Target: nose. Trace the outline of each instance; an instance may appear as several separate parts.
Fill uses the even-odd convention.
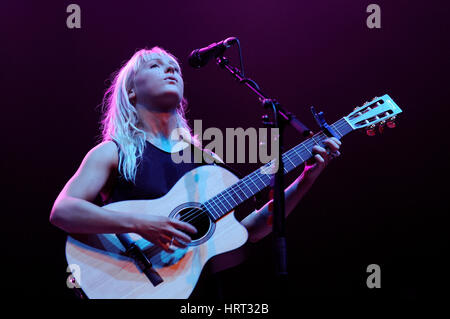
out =
[[[167,67],[166,72],[169,72],[174,73],[175,70],[173,66],[172,67],[171,65]]]

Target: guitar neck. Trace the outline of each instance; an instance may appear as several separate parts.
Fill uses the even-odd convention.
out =
[[[215,220],[220,218],[248,199],[270,186],[272,178],[274,174],[273,169],[271,172],[271,165],[273,168],[274,159],[260,168],[249,174],[228,188],[202,204],[211,214]],[[284,168],[284,174],[286,174],[302,164],[313,156],[312,149],[314,145],[318,145],[323,146],[323,141],[328,137],[322,130],[313,136],[304,141],[283,154],[282,159]],[[346,119],[343,118],[330,125],[340,138],[352,131],[353,129]]]

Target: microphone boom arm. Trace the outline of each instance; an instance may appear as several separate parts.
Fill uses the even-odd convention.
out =
[[[245,85],[257,95],[265,108],[270,107],[273,102],[282,121],[290,124],[304,137],[308,137],[313,132],[310,130],[290,112],[285,110],[276,100],[268,98],[262,91],[259,86],[256,82],[242,75],[241,71],[237,68],[229,64],[229,60],[223,56],[218,56],[216,59],[217,64],[223,69],[228,70],[238,81],[240,83]]]

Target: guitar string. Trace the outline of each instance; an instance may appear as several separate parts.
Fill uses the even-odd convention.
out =
[[[238,184],[240,183],[247,187],[252,193],[252,189],[247,184],[247,182],[243,180],[248,179],[249,183],[248,184],[253,183],[259,191],[268,186],[263,182],[262,189],[260,189],[256,183],[257,179],[262,179],[254,172],[258,172],[261,168],[256,171],[251,173],[222,192],[216,195],[217,199],[212,198],[203,204],[206,209],[216,218],[219,218],[224,215],[219,205],[220,203],[225,209],[227,213],[235,207],[240,204],[231,196],[228,197],[235,202],[235,206],[231,205],[228,201],[225,195],[233,195],[231,191],[240,198],[238,191],[233,189],[236,186],[240,188]],[[312,155],[312,153],[309,149],[318,144],[328,137],[322,131],[317,133],[307,140],[299,144],[283,154],[283,162],[286,162],[286,159],[290,161],[292,165],[292,169],[300,165],[309,159],[304,160],[302,156],[294,149],[303,144],[307,146],[306,151]],[[183,215],[182,221],[190,222],[200,215],[200,216],[204,215],[200,209],[194,208]],[[345,136],[339,130],[349,124],[343,119],[342,119],[331,125],[341,137]],[[213,204],[219,209],[218,216],[211,211],[212,207],[215,211]],[[242,194],[248,199],[251,195],[249,196],[241,189]],[[229,209],[222,200],[224,199],[231,206]],[[297,163],[298,157],[304,162]],[[319,142],[318,143],[314,137],[318,138]],[[221,195],[223,199],[219,199]],[[291,161],[292,158],[295,162]],[[210,206],[208,209],[207,205]],[[313,143],[309,145],[308,143]],[[289,171],[284,172],[288,173]],[[189,217],[193,218],[188,219]]]
[[[236,185],[240,188],[237,184],[240,183],[247,187],[251,192],[253,192],[251,188],[246,184],[253,183],[256,187],[257,185],[255,182],[256,178],[261,179],[257,174],[254,180],[254,172],[247,176],[224,191],[216,195],[217,199],[214,201],[214,197],[207,202],[204,203],[205,208],[209,211],[213,207],[213,203],[219,209],[218,216],[216,216],[211,210],[210,212],[214,217],[222,217],[224,213],[220,210],[224,210],[218,205],[221,204],[225,208],[226,212],[231,211],[233,207],[235,207],[240,204],[231,196],[228,197],[233,200],[236,205],[232,206],[225,196],[226,195],[230,195],[232,190],[240,199],[238,191],[233,189]],[[289,160],[293,165],[292,169],[300,165],[305,161],[302,156],[294,149],[301,145],[300,144],[288,151],[283,155],[283,162]],[[327,136],[323,132],[319,132],[309,139],[302,144],[306,144],[309,148],[323,141]],[[196,208],[186,213],[181,220],[189,222],[193,220],[195,216],[189,220],[187,219],[200,209]],[[339,124],[339,121],[332,125],[338,132],[337,126],[340,129],[345,126],[346,123]],[[250,196],[246,192],[241,189],[242,193],[247,200]],[[295,164],[297,156],[301,158],[303,162]],[[231,206],[227,207],[223,200],[224,199]],[[263,180],[262,190],[263,189],[268,186],[265,185]],[[318,143],[314,138],[314,137],[321,139]],[[295,155],[294,162],[291,161],[291,158]],[[308,141],[312,143],[312,145],[307,145]],[[339,131],[339,135],[344,136]],[[311,153],[309,149],[305,149],[310,153]],[[249,183],[244,180],[248,179]],[[221,195],[223,199],[219,199]],[[209,208],[205,205],[209,204]],[[261,191],[258,186],[258,191]],[[211,200],[213,201],[208,204]],[[286,173],[290,171],[286,171]]]
[[[309,159],[305,160],[301,157],[301,152],[299,155],[294,149],[301,145],[305,144],[305,145],[310,141],[312,140],[313,144],[312,145],[313,146],[323,141],[316,142],[314,138],[317,134],[318,136],[324,132],[319,132],[307,140],[301,143],[288,151],[282,155],[282,159],[284,163],[283,157],[285,157],[292,163],[294,168],[300,165]],[[337,132],[342,137],[346,134],[350,132],[351,130],[342,134],[339,130],[348,125],[348,124],[343,117],[342,119],[331,125]],[[226,190],[225,189],[226,193],[228,193],[228,189],[230,189],[242,181],[246,178],[248,178],[257,188],[260,191],[256,183],[251,179],[253,174],[258,171],[258,170],[251,173],[239,181],[234,184]],[[184,221],[188,221],[187,222],[191,221],[196,218],[200,218],[197,216],[204,217],[208,217],[208,215],[202,214],[201,210],[197,208],[190,210],[188,213],[197,211],[198,210],[201,212],[189,220],[185,219],[181,219]],[[297,156],[301,158],[303,162],[296,164],[289,159],[289,153],[295,154]],[[154,251],[154,253],[158,253],[164,250],[160,247],[155,245],[153,247],[142,250],[146,253],[151,252],[149,251]],[[154,257],[158,256],[159,257],[159,261],[163,261],[160,255],[155,254]],[[211,199],[206,202],[203,204],[207,209],[206,205]],[[219,212],[219,218],[221,217],[221,213],[223,212]],[[186,217],[189,217],[193,214],[191,213]],[[307,150],[306,148],[307,152],[311,153],[308,148]],[[244,195],[248,195],[244,192],[243,193]],[[235,191],[236,195],[238,195],[237,191],[236,193]],[[215,203],[215,200],[213,200],[213,203]],[[212,204],[210,204],[210,205],[212,209]],[[151,260],[154,262],[155,264],[155,260]],[[307,147],[311,147],[311,145],[310,145]],[[222,196],[225,198],[224,194]],[[247,188],[251,189],[247,186]],[[238,204],[236,201],[234,202]],[[338,123],[341,122],[342,120],[342,123]],[[225,204],[224,207],[226,208]],[[186,215],[182,216],[185,217]],[[265,185],[264,188],[266,187]]]
[[[254,184],[260,192],[257,182],[262,179],[260,177],[257,173],[256,175],[257,171],[250,174],[223,192],[218,194],[217,198],[223,205],[227,210],[228,208],[219,197],[222,196],[229,203],[225,196],[226,195],[230,195],[232,192],[240,198],[239,193],[240,189],[242,193],[247,200],[249,197],[244,190],[241,189],[240,185],[245,186],[252,192],[252,189],[248,185]],[[283,162],[290,161],[293,167],[298,167],[301,163],[297,163],[299,156],[303,162],[305,161],[301,155],[303,154],[298,152],[297,153],[296,148],[300,145],[298,145],[290,150],[286,152],[283,156]],[[321,134],[321,132],[313,136],[311,141],[305,141],[303,144],[310,148],[316,144],[320,144],[321,141],[326,138],[325,134]],[[318,137],[322,140],[318,142],[313,137]],[[239,204],[233,197],[229,197],[238,205]],[[267,181],[263,181],[263,189],[266,185]],[[309,149],[305,149],[311,154],[312,155]],[[344,125],[340,124],[340,129]],[[212,203],[216,204],[214,199]],[[308,145],[308,143],[312,143],[312,145]],[[290,160],[294,158],[294,162]],[[221,206],[217,205],[219,208]],[[343,136],[342,134],[339,135]]]
[[[205,213],[204,215],[202,210],[198,208],[194,208],[186,213],[180,221],[191,222],[195,219],[198,219],[204,217],[210,217],[206,214]],[[303,159],[294,149],[302,144],[306,144],[310,141],[312,140],[312,146],[318,144],[314,139],[313,137],[317,135],[319,135],[324,132],[322,132],[317,133],[317,134],[305,141],[301,143],[285,153],[284,155],[287,157],[289,156],[289,152],[295,153],[298,156],[305,162],[307,160],[303,160]],[[151,251],[156,254],[153,256],[158,256],[160,255],[155,255],[164,250],[160,247],[155,245],[152,247],[147,249],[143,249],[144,252],[147,253]],[[338,129],[335,124],[332,124],[332,126],[335,126],[334,129],[337,131],[345,126],[346,123],[340,124]],[[247,177],[251,180],[251,179],[250,175],[254,174],[256,172],[252,172],[251,174],[248,175],[241,180],[230,187],[231,188],[232,187],[236,184],[243,180]],[[196,211],[200,212],[192,217],[193,218],[187,219],[192,216]],[[297,165],[295,163],[291,161],[291,162],[294,166],[295,167],[301,164],[301,163]],[[346,133],[342,134],[338,132],[341,136],[342,138]],[[162,261],[162,258],[160,256],[159,261]],[[256,185],[254,186],[258,186],[255,184],[253,180],[252,182]],[[153,263],[155,263],[155,260],[153,260]],[[308,149],[306,150],[311,153]],[[244,191],[243,193],[246,195]],[[311,145],[307,146],[310,147]],[[220,214],[219,216],[216,217],[220,217]],[[340,121],[336,122],[337,123]],[[206,201],[205,204],[207,203]]]
[[[258,179],[263,182],[263,189],[267,187],[266,182],[261,179],[260,175],[257,174],[258,170],[251,173],[225,190],[216,195],[217,199],[212,198],[204,203],[204,207],[215,217],[219,218],[236,206],[240,204],[234,199],[236,195],[243,202],[242,198],[239,196],[240,190],[246,201],[250,196],[242,189],[246,186],[252,194],[253,190],[247,185],[253,183],[260,192],[260,190],[257,183]],[[283,163],[289,161],[292,165],[292,169],[300,165],[309,159],[304,160],[302,156],[303,152],[304,151],[296,150],[299,146],[303,146],[308,153],[312,154],[310,147],[320,143],[327,137],[322,130],[305,141],[296,146],[285,153],[282,156]],[[344,117],[330,125],[342,137],[348,133],[353,129]],[[350,130],[342,134],[339,130],[345,127],[350,128]],[[302,162],[296,164],[297,157],[301,158]],[[228,199],[234,201],[236,205],[231,205]],[[229,208],[225,203],[226,201],[230,206]],[[319,138],[319,143],[314,139]],[[267,167],[268,163],[262,167]],[[213,211],[217,212],[217,217]],[[287,169],[285,173],[290,172]],[[225,208],[225,213],[223,212],[223,208]],[[312,145],[308,145],[308,143],[312,143]],[[294,162],[290,160],[294,158]],[[195,210],[191,212],[195,214]],[[241,189],[240,185],[243,186]]]
[[[217,199],[214,201],[214,197],[207,202],[204,203],[205,208],[209,210],[213,208],[213,204],[215,204],[219,210],[218,216],[216,216],[211,210],[210,213],[215,217],[220,217],[224,214],[221,210],[224,210],[218,205],[221,204],[225,208],[226,212],[231,211],[233,207],[235,207],[240,204],[234,200],[232,196],[229,196],[236,204],[235,206],[231,205],[228,201],[224,194],[230,195],[232,190],[236,195],[240,198],[238,191],[234,190],[235,186],[241,187],[236,184],[240,183],[246,186],[252,193],[252,190],[247,184],[253,183],[256,187],[257,185],[255,182],[256,178],[260,178],[257,174],[254,180],[254,172],[253,172],[234,184],[224,191],[216,195]],[[288,151],[283,155],[283,161],[288,160],[292,163],[293,167],[290,169],[292,169],[300,165],[305,161],[302,156],[294,149],[301,145],[300,144]],[[301,143],[305,144],[310,148],[326,139],[327,137],[323,132],[319,132],[309,139]],[[198,211],[198,207],[186,213],[183,217],[182,221],[192,221],[195,217],[188,220],[187,218]],[[296,164],[290,160],[293,156],[301,158],[303,162]],[[340,130],[346,123],[338,124],[339,121],[334,124],[335,128],[339,125]],[[242,193],[247,200],[250,196],[246,192],[241,189]],[[231,207],[227,207],[223,200],[219,198],[221,195],[230,206]],[[313,137],[319,137],[320,141],[318,143]],[[263,189],[268,186],[265,185],[263,180],[262,190]],[[212,200],[213,201],[209,204],[209,208],[205,205]],[[311,145],[307,145],[309,142],[313,143]],[[311,153],[309,149],[305,149],[310,153]],[[344,135],[339,132],[341,137]],[[248,179],[249,183],[244,180]],[[258,186],[258,191],[261,191]],[[294,160],[296,163],[297,161],[295,158]],[[286,173],[290,171],[286,171]]]

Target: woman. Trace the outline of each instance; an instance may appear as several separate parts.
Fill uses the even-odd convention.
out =
[[[184,248],[196,231],[192,225],[178,220],[141,213],[119,212],[112,212],[94,203],[100,196],[104,203],[130,199],[148,199],[163,196],[183,174],[195,167],[195,164],[181,163],[177,164],[169,160],[172,153],[181,152],[190,145],[187,141],[171,139],[171,134],[177,127],[191,132],[184,115],[186,101],[183,96],[184,86],[179,64],[174,56],[159,47],[154,47],[150,50],[140,50],[120,69],[105,96],[104,102],[103,129],[103,141],[88,152],[74,176],[69,180],[55,201],[50,217],[51,223],[69,233],[136,233],[168,252],[172,252],[178,247]],[[334,138],[330,138],[324,141],[330,152],[317,145],[313,149],[316,154],[313,159],[306,164],[303,172],[286,190],[286,214],[290,213],[334,155],[339,156],[340,141]],[[259,210],[253,212],[240,222],[248,229],[250,241],[255,242],[267,235],[271,230],[269,202]]]

